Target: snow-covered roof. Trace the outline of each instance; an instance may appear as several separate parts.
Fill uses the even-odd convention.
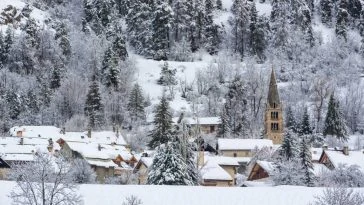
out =
[[[153,163],[153,157],[141,157],[141,159],[140,159],[143,164],[147,167],[150,167]]]
[[[335,168],[339,166],[339,164],[347,164],[348,166],[355,165],[359,166],[359,167],[363,172],[364,170],[364,155],[363,151],[349,151],[348,155],[346,155],[341,151],[332,151],[326,150],[324,151]]]
[[[196,118],[194,117],[190,117],[188,118],[183,118],[183,120],[187,123],[191,125],[198,125],[196,124],[203,125],[216,125],[221,124],[221,121],[219,117],[200,117]],[[172,119],[173,123],[175,123],[176,124],[179,119],[178,117]]]
[[[249,163],[251,161],[252,157],[235,157],[235,159],[236,159],[238,163]]]
[[[89,143],[71,142],[67,142],[67,144],[71,150],[75,151],[79,153],[85,158],[103,159],[107,160],[111,159],[109,155],[101,149],[101,151],[98,150],[98,144]]]
[[[34,159],[34,155],[32,154],[5,154],[0,157],[5,161],[33,161]]]
[[[322,154],[323,150],[322,148],[311,148],[312,158],[312,160],[316,161],[320,161],[319,160]]]
[[[273,174],[275,167],[274,163],[272,162],[257,160],[256,163],[266,171],[269,175]]]
[[[271,147],[273,146],[273,142],[271,140],[265,139],[220,139],[222,138],[218,139],[218,146],[219,150],[252,150],[256,148],[261,149],[259,148],[266,147]]]
[[[204,158],[208,161],[211,160],[215,161],[218,165],[224,166],[222,165],[229,166],[239,166],[239,164],[236,158],[232,157],[216,156],[208,156]]]
[[[200,173],[203,180],[213,180],[224,181],[228,181],[233,180],[231,176],[221,167],[219,166],[215,160],[209,160],[207,159],[204,165],[200,170]]]
[[[11,144],[7,145],[0,145],[0,153],[9,154],[31,154],[35,152],[39,149],[39,147],[31,145],[18,145]]]
[[[110,131],[102,131],[98,132],[92,132],[91,134],[91,138],[87,137],[87,132],[66,132],[66,134],[62,136],[63,141],[78,142],[89,143],[108,144],[112,144],[114,143],[118,145],[127,145],[126,141],[125,140],[122,135],[116,136],[118,135],[114,132]]]
[[[104,160],[89,158],[85,158],[86,161],[91,165],[95,165],[95,166],[108,168],[110,167],[114,167],[118,166],[116,164],[111,161],[113,160]]]
[[[53,126],[17,126],[10,128],[9,132],[11,136],[17,136],[17,132],[20,131],[22,132],[22,136],[26,138],[42,138],[46,139],[53,138],[51,139],[55,140],[59,139],[62,136],[61,131],[61,129]]]

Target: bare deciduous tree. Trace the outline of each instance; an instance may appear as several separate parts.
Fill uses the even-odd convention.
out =
[[[69,163],[64,158],[60,156],[56,158],[50,155],[43,153],[37,153],[33,162],[18,164],[13,167],[11,175],[11,178],[16,180],[17,185],[11,193],[10,196],[13,200],[13,204],[26,205],[77,205],[82,204],[81,198],[77,193],[77,186],[72,182],[72,178],[69,169]]]
[[[329,188],[325,189],[322,196],[316,196],[316,201],[312,204],[310,205],[360,205],[364,204],[364,197],[362,194],[355,192],[351,189],[341,188]]]

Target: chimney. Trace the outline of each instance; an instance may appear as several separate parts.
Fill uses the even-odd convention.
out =
[[[102,148],[100,144],[98,144],[98,151],[101,151]]]
[[[91,138],[91,128],[89,128],[87,134],[88,138]]]
[[[116,130],[116,137],[119,138],[119,127],[117,125]]]
[[[24,145],[24,138],[22,137],[21,136],[19,144],[22,145]]]
[[[48,143],[48,144],[47,148],[49,152],[53,152],[53,142],[52,138],[49,138]]]
[[[202,150],[198,152],[198,166],[199,168],[203,167],[204,163],[205,163],[204,160],[204,151]]]
[[[328,150],[328,145],[326,144],[324,144],[322,148],[324,150]]]
[[[348,145],[345,145],[343,148],[343,154],[345,155],[349,155],[349,150]]]
[[[114,134],[116,132],[116,128],[115,123],[113,123],[113,128],[112,126],[113,129]]]
[[[144,152],[143,154],[142,152],[142,157],[148,157],[148,153]]]
[[[64,127],[62,127],[61,132],[61,134],[65,134],[66,130],[66,128]]]

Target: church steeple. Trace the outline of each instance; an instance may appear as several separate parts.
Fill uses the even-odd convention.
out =
[[[268,97],[268,103],[270,107],[275,107],[280,104],[280,100],[278,91],[276,81],[274,70],[273,68],[272,68],[270,80],[269,86]]]
[[[274,144],[281,144],[283,140],[283,120],[282,105],[280,101],[279,94],[278,90],[275,75],[273,67],[272,69],[270,78],[269,87],[267,101],[265,113],[265,137],[272,140]]]

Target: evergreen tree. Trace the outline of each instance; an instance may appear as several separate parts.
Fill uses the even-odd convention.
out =
[[[331,26],[333,14],[332,15],[333,5],[333,1],[331,0],[320,0],[321,12],[321,19],[322,23],[327,25],[330,26]]]
[[[253,2],[250,13],[250,27],[249,25],[250,33],[250,43],[251,55],[255,56],[258,58],[258,62],[263,62],[266,58],[264,53],[266,47],[265,32],[263,19],[258,17],[258,13],[256,9],[255,3]]]
[[[153,59],[156,60],[167,60],[168,58],[170,46],[170,39],[169,37],[171,29],[171,25],[173,18],[173,12],[170,6],[167,1],[159,0],[158,0],[156,4],[157,4],[155,13],[155,17],[152,24],[153,24]]]
[[[9,27],[7,28],[5,37],[4,42],[4,51],[6,56],[5,57],[4,63],[5,61],[6,63],[9,57],[10,50],[13,44],[13,31],[11,26],[7,26]]]
[[[241,77],[237,77],[230,83],[228,92],[225,96],[226,100],[223,111],[225,116],[223,120],[225,124],[221,126],[220,133],[225,136],[230,134],[227,132],[230,131],[231,137],[237,138],[246,137],[248,132],[248,124],[246,115],[247,107],[246,91],[246,87],[244,83],[240,78]],[[225,121],[226,118],[226,123]]]
[[[6,61],[6,55],[5,46],[4,37],[1,31],[0,34],[0,68],[2,68]]]
[[[102,117],[103,107],[100,91],[98,81],[96,80],[96,76],[93,76],[93,78],[91,84],[90,84],[88,92],[86,96],[86,100],[84,110],[85,114],[89,119],[88,125],[89,129],[92,129],[102,125],[103,119]]]
[[[38,26],[35,20],[36,19],[30,18],[26,21],[26,23],[23,28],[23,30],[26,34],[26,37],[27,43],[30,47],[34,48],[38,48],[40,42],[39,35],[39,31]]]
[[[172,7],[174,14],[173,27],[173,31],[174,41],[179,42],[183,39],[187,37],[187,33],[189,22],[190,24],[191,16],[187,13],[189,13],[188,7],[187,0],[176,0],[172,2]]]
[[[180,154],[174,150],[172,145],[166,144],[164,146],[159,148],[156,155],[153,160],[153,163],[148,174],[148,184],[155,185],[193,185],[189,176],[187,172],[187,166],[183,160]]]
[[[190,37],[191,47],[192,52],[194,52],[201,48],[205,39],[204,33],[205,27],[205,8],[204,1],[202,0],[195,0],[194,3],[191,1],[189,7],[190,10],[192,5],[193,6],[191,12],[192,10],[194,15],[193,20],[191,25],[190,25],[192,30],[191,33]]]
[[[70,58],[71,54],[71,44],[70,46],[68,31],[65,23],[63,21],[62,23],[58,23],[60,24],[56,26],[56,30],[55,39],[59,41],[59,45],[62,50],[63,55],[68,59]]]
[[[186,122],[183,118],[183,113],[181,119],[175,127],[175,134],[176,132],[175,138],[172,142],[173,147],[174,145],[175,150],[179,152],[181,154],[182,158],[185,163],[187,167],[187,173],[189,176],[193,185],[197,185],[198,183],[198,176],[195,157],[193,150],[196,150],[196,144],[193,142],[189,142],[190,136],[190,128],[189,128],[187,123]]]
[[[50,84],[50,88],[54,90],[60,87],[61,85],[61,71],[59,67],[58,66],[54,66],[52,73],[51,81]]]
[[[220,40],[219,37],[219,31],[218,26],[214,24],[213,17],[214,5],[212,0],[205,0],[205,18],[204,22],[205,24],[204,28],[205,46],[206,49],[211,55],[216,54],[219,47]]]
[[[333,94],[330,97],[329,103],[328,105],[328,109],[325,121],[323,134],[326,136],[328,135],[335,136],[340,140],[345,141],[347,141],[348,137],[347,136],[347,127],[344,120],[339,106],[339,102],[336,101]]]
[[[299,132],[298,131],[298,125],[297,123],[291,107],[289,106],[287,110],[286,117],[286,123],[285,121],[286,128],[294,132],[295,133]]]
[[[302,135],[312,135],[313,133],[313,131],[310,125],[308,112],[307,108],[305,108],[302,120],[300,126],[299,134]]]
[[[153,33],[152,22],[154,18],[153,7],[154,7],[153,3],[149,3],[144,0],[134,0],[130,2],[130,6],[129,11],[126,18],[127,30],[128,37],[130,44],[134,47],[137,54],[143,55],[149,57],[152,55],[152,44],[153,46],[152,37]]]
[[[15,90],[7,90],[5,96],[5,97],[7,104],[8,108],[9,116],[12,120],[18,119],[19,114],[20,114],[22,109],[21,107],[22,103],[20,99],[20,97]]]
[[[335,32],[338,37],[344,39],[345,41],[347,40],[348,18],[348,1],[346,0],[340,0],[339,6],[338,8],[338,12],[336,20],[336,25]]]
[[[143,94],[141,89],[138,83],[136,83],[133,88],[130,94],[128,103],[127,108],[131,117],[131,122],[137,122],[145,119],[144,102],[145,102]]]
[[[222,0],[216,0],[216,9],[218,10],[222,10],[223,8],[222,4]]]
[[[300,26],[301,30],[304,35],[306,42],[310,44],[311,48],[314,44],[314,41],[312,25],[312,21],[311,17],[312,17],[311,11],[308,5],[303,2],[298,1],[299,7],[297,11],[297,19],[296,24]]]
[[[118,90],[120,82],[119,77],[120,69],[119,71],[118,63],[119,63],[115,53],[114,52],[111,46],[105,52],[104,57],[102,63],[101,75],[103,84],[107,86],[108,88],[112,88],[116,90]]]
[[[119,58],[119,60],[124,61],[127,59],[128,55],[128,54],[125,43],[124,38],[123,39],[122,35],[118,34],[114,40],[112,44],[112,49],[117,58]]]
[[[297,135],[290,130],[288,129],[289,130],[285,130],[284,137],[282,144],[279,151],[280,158],[283,160],[293,160],[297,157],[298,153]]]
[[[224,109],[222,110],[220,118],[221,122],[218,127],[217,136],[221,138],[229,138],[231,135],[231,130],[229,121],[229,117],[226,112],[228,111],[228,108],[224,107]]]
[[[306,186],[313,187],[315,184],[315,177],[313,171],[312,156],[311,151],[309,145],[306,141],[305,139],[302,139],[300,143],[300,151],[299,156],[301,163],[303,175],[302,179],[301,179],[304,185],[305,184]]]
[[[360,17],[362,10],[362,5],[360,0],[350,0],[348,3],[348,12],[353,19],[360,19]]]
[[[155,116],[154,115],[154,120],[153,122],[154,126],[153,130],[149,133],[149,137],[151,137],[151,139],[149,143],[149,147],[153,149],[157,147],[162,144],[166,143],[171,140],[173,135],[172,124],[172,116],[169,110],[169,104],[164,94],[163,95],[159,104],[156,108],[154,112]]]
[[[233,50],[238,53],[243,57],[245,54],[245,45],[246,45],[245,41],[246,37],[244,34],[246,34],[249,26],[249,6],[247,0],[234,0],[232,6],[231,11],[233,15],[232,19],[230,19],[230,23],[232,27],[233,45]]]

